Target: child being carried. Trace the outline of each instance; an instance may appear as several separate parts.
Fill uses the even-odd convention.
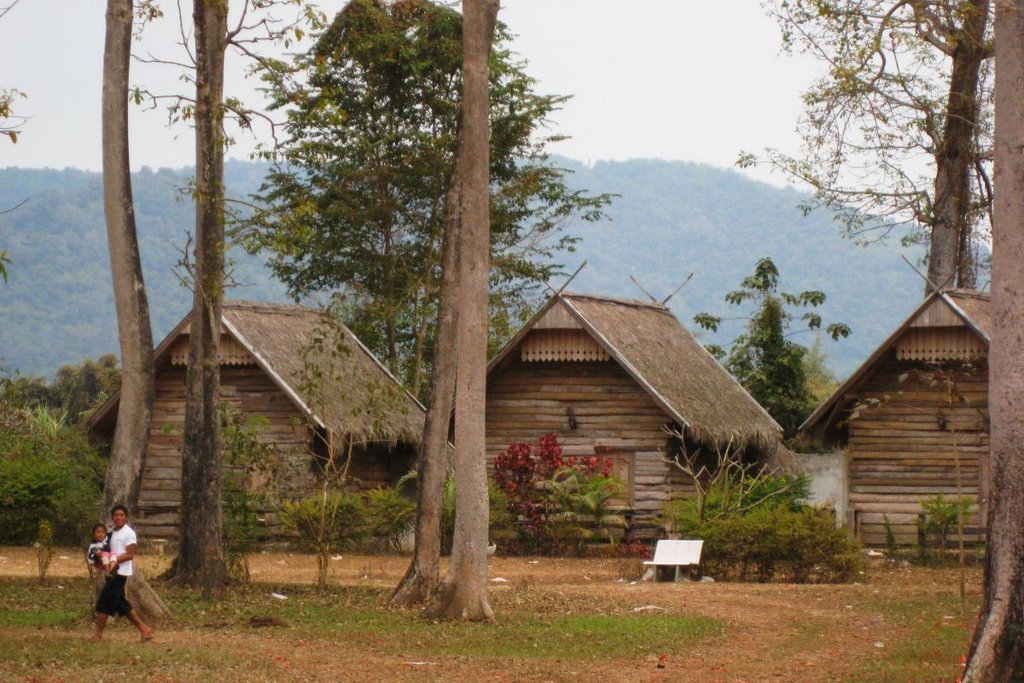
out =
[[[101,523],[96,523],[93,528],[93,542],[89,545],[87,553],[87,560],[91,566],[95,566],[108,573],[112,572],[117,565],[117,554],[110,552],[109,544],[109,535],[105,525]]]

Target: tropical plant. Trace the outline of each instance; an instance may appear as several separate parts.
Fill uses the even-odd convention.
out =
[[[602,536],[614,544],[613,529],[628,529],[628,523],[621,511],[613,506],[613,502],[623,494],[624,483],[615,477],[597,474],[591,474],[574,467],[565,467],[556,472],[547,483],[547,497],[552,510],[547,516],[548,532],[559,544],[570,543],[578,556],[582,554],[586,543]]]
[[[946,499],[941,492],[935,496],[921,502],[922,513],[918,518],[918,527],[921,534],[926,537],[932,537],[937,541],[940,555],[944,555],[950,533],[960,525],[969,523],[971,516],[971,500],[962,496],[952,499]]]
[[[822,316],[813,310],[825,302],[826,294],[818,290],[808,290],[795,294],[778,291],[779,272],[771,258],[763,257],[756,263],[753,274],[742,281],[739,288],[726,294],[725,303],[738,306],[751,301],[756,308],[749,318],[746,331],[733,340],[727,355],[721,347],[713,346],[708,349],[719,358],[725,357],[725,367],[783,428],[785,436],[791,437],[814,406],[803,362],[808,349],[787,338],[800,330],[790,330],[795,315],[786,308],[807,309],[798,319],[805,330],[822,329]],[[696,324],[716,332],[723,318],[707,313],[699,313],[694,318]],[[851,335],[850,327],[842,323],[830,323],[823,328],[833,340]]]

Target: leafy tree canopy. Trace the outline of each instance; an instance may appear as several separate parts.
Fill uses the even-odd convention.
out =
[[[347,321],[354,331],[417,391],[422,390],[422,366],[429,361],[440,265],[445,200],[453,169],[461,87],[461,16],[450,8],[424,0],[353,0],[342,10],[308,53],[298,56],[292,65],[276,63],[264,73],[274,109],[286,111],[285,140],[265,155],[276,163],[257,197],[260,205],[244,232],[250,250],[267,250],[274,272],[297,298],[317,292],[343,297],[348,307]],[[549,116],[567,98],[534,93],[534,81],[507,48],[508,31],[499,25],[491,63],[492,313],[513,328],[531,303],[531,292],[558,269],[551,257],[578,241],[560,230],[569,217],[598,220],[610,197],[567,188],[566,171],[550,164],[545,146],[560,137],[544,132]]]
[[[86,359],[77,365],[66,365],[59,368],[53,380],[48,384],[42,377],[14,375],[0,378],[0,400],[17,408],[38,408],[49,409],[71,424],[77,423],[83,415],[103,402],[119,388],[121,374],[117,357],[107,353],[96,360]]]
[[[725,300],[729,305],[738,305],[753,301],[755,309],[748,322],[746,331],[734,340],[727,355],[721,347],[708,347],[717,358],[725,358],[725,367],[772,416],[782,427],[787,438],[793,436],[804,418],[814,407],[815,399],[809,386],[805,360],[808,349],[788,339],[790,335],[800,331],[822,329],[822,317],[814,310],[826,301],[825,293],[814,289],[792,294],[778,290],[779,273],[772,259],[765,257],[757,262],[753,274],[742,281],[739,289],[726,293]],[[716,331],[723,318],[706,313],[700,313],[693,318],[703,328]],[[830,323],[823,328],[833,340],[849,336],[851,329],[843,323]],[[791,330],[796,315],[791,309],[805,309],[799,319],[801,329]]]

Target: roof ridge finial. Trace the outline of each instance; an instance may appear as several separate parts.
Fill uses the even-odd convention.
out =
[[[552,297],[555,298],[560,297],[565,288],[571,283],[587,264],[585,259],[580,265],[560,287],[556,290],[549,283],[545,282],[545,286],[552,292]]]

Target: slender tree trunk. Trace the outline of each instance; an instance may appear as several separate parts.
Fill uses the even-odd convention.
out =
[[[499,0],[463,0],[463,76],[462,217],[459,294],[459,340],[457,346],[456,417],[456,512],[452,554],[446,576],[427,612],[429,616],[477,620],[494,620],[487,596],[488,496],[486,478],[485,407],[490,213],[489,208],[489,57],[499,5]]]
[[[936,153],[936,174],[929,260],[929,280],[937,287],[953,285],[972,289],[976,283],[972,256],[973,209],[970,188],[976,155],[977,99],[980,67],[986,56],[985,35],[989,14],[989,0],[968,0],[969,12],[958,35],[953,56],[946,117],[940,146]]]
[[[118,502],[136,510],[151,425],[155,386],[152,336],[147,297],[139,252],[130,175],[128,123],[128,101],[133,15],[133,0],[107,0],[102,103],[102,135],[104,203],[122,367],[121,397],[104,489],[106,510]],[[137,569],[126,585],[127,594],[143,620],[151,623],[172,618],[170,612],[146,580],[141,570]]]
[[[1024,360],[1024,261],[1020,260],[1024,250],[1024,106],[1024,0],[997,0],[995,25],[996,57],[995,84],[995,169],[992,296],[993,320],[989,376],[991,487],[988,521],[989,537],[985,565],[985,585],[981,613],[963,680],[978,683],[1007,682],[1024,667],[1024,496]]]
[[[409,380],[409,387],[414,396],[420,397],[424,378],[422,366],[424,361],[426,341],[430,317],[430,300],[434,291],[433,268],[428,265],[419,300],[413,307],[414,312],[413,319],[415,325],[413,363]],[[430,259],[432,265],[434,257],[432,253]]]
[[[128,132],[128,92],[133,13],[133,0],[109,0],[107,9],[102,104],[104,205],[122,364],[121,398],[105,486],[106,509],[118,502],[135,511],[151,425],[154,389],[153,344],[147,299],[138,246],[130,174]]]
[[[193,312],[190,327],[190,346],[187,378],[182,473],[181,539],[176,578],[186,584],[201,585],[204,597],[210,598],[222,588],[225,576],[222,540],[219,346],[224,278],[224,215],[222,110],[224,63],[227,29],[227,0],[194,0],[194,18],[197,66],[195,115],[196,129],[196,235]]]
[[[418,499],[414,556],[406,573],[390,598],[392,606],[411,606],[425,603],[432,599],[438,584],[441,546],[440,530],[441,510],[447,466],[449,429],[455,392],[458,327],[459,252],[461,217],[461,200],[462,130],[461,121],[458,127],[456,158],[446,202],[446,223],[443,241],[434,357],[427,411],[417,469]]]

